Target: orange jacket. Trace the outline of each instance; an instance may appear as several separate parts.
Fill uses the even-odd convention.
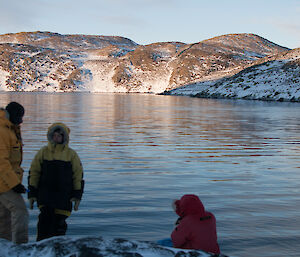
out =
[[[20,126],[17,126],[11,123],[7,117],[7,113],[4,109],[0,109],[0,193],[7,192],[18,184],[22,182],[23,170],[20,166],[22,161],[22,143],[20,131]]]

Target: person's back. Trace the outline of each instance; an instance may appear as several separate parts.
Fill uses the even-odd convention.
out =
[[[176,213],[179,215],[180,219],[179,225],[174,229],[171,236],[174,247],[178,248],[187,249],[196,249],[214,253],[218,254],[220,253],[219,246],[217,242],[216,220],[213,214],[209,212],[206,212],[202,203],[198,197],[194,195],[185,195],[180,199],[175,202],[176,209]]]

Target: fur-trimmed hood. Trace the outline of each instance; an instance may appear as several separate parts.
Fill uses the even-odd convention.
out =
[[[47,138],[49,142],[49,143],[54,144],[53,139],[53,134],[55,130],[60,129],[64,136],[63,143],[61,144],[66,145],[70,144],[69,143],[69,137],[70,131],[69,127],[68,127],[63,123],[56,122],[58,123],[53,123],[48,129]]]

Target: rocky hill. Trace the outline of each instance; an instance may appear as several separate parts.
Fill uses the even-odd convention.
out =
[[[55,50],[38,47],[30,45],[24,45],[7,43],[5,44],[0,44],[0,88],[6,90],[23,91],[56,91],[61,90],[65,91],[77,89],[81,78],[81,72],[78,68],[78,64],[71,59],[69,54],[57,53]]]
[[[222,79],[231,77],[247,68],[268,57],[278,56],[290,49],[275,44],[259,36],[252,34],[231,34],[217,37],[192,44],[187,44],[179,42],[165,42],[146,45],[139,45],[127,38],[106,36],[72,35],[64,35],[48,32],[24,32],[20,33],[0,35],[0,90],[29,91],[74,91],[79,90],[97,92],[144,92],[161,93],[165,91],[170,91],[175,94],[175,89],[210,81],[218,82]]]
[[[242,70],[238,73],[232,76],[226,77],[220,79],[202,82],[178,88],[167,93],[167,94],[186,95],[209,98],[233,98],[259,100],[295,101],[300,102],[300,48],[290,50],[276,55],[263,58],[256,61],[250,66]]]
[[[120,37],[79,35],[61,35],[56,33],[44,32],[32,32],[26,33],[21,33],[0,35],[0,89],[4,90],[25,91],[65,91],[86,90],[84,83],[86,81],[92,80],[92,75],[89,70],[82,69],[83,64],[93,50],[95,52],[93,56],[101,56],[99,50],[103,51],[114,60],[114,55],[125,54],[130,51],[134,50],[137,44],[129,39]]]

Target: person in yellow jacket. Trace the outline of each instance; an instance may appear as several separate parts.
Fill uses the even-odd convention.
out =
[[[25,111],[23,106],[16,102],[12,102],[7,105],[5,109],[0,109],[0,237],[14,242],[15,243],[19,244],[28,242],[28,212],[23,198],[21,194],[26,192],[25,188],[22,184],[23,170],[20,166],[22,161],[22,142],[20,129],[20,125],[23,121],[23,118]]]
[[[35,156],[31,164],[28,180],[29,180],[29,189],[28,196],[31,210],[36,200],[40,211],[37,227],[37,241],[52,237],[66,234],[67,226],[66,219],[70,216],[73,202],[74,206],[74,210],[77,211],[82,197],[84,184],[83,177],[83,171],[80,159],[76,152],[68,146],[70,129],[64,123],[54,123],[49,127],[47,135],[48,141],[48,145],[41,148]]]

